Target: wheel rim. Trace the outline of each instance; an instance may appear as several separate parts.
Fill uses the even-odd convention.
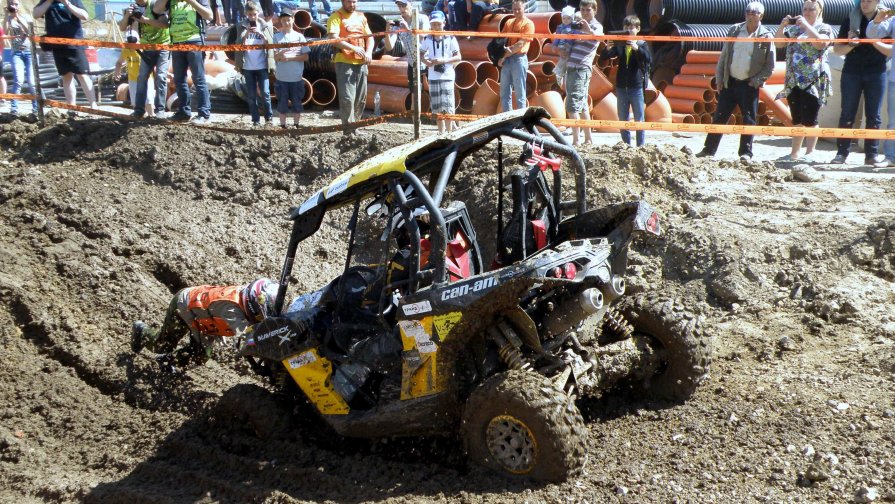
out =
[[[537,460],[537,442],[531,431],[525,423],[514,417],[507,415],[502,415],[494,418],[490,421],[486,429],[486,441],[489,451],[496,461],[508,471],[517,474],[524,474],[529,472],[535,467]]]

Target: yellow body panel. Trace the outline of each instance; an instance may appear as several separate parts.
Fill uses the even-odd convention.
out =
[[[445,387],[445,380],[439,376],[437,363],[438,347],[435,341],[443,342],[447,337],[450,331],[463,316],[459,311],[442,315],[425,317],[420,320],[409,320],[399,322],[404,354],[402,373],[401,399],[404,400],[422,397],[443,391]]]
[[[290,357],[282,361],[289,373],[297,384],[320,413],[326,415],[341,415],[348,414],[350,409],[343,399],[332,387],[331,378],[333,369],[332,364],[329,360],[318,355],[316,349],[311,349],[305,352]]]

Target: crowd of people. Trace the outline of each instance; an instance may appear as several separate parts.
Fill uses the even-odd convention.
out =
[[[892,44],[861,40],[895,38],[895,10],[880,8],[880,0],[859,0],[838,31],[849,43],[831,43],[837,32],[823,21],[824,0],[804,0],[801,12],[786,16],[775,33],[762,24],[765,6],[758,0],[746,4],[743,21],[730,27],[726,37],[744,40],[724,43],[715,73],[718,100],[712,124],[726,124],[737,107],[745,125],[756,125],[760,89],[773,73],[777,50],[786,51],[785,89],[775,98],[787,100],[794,125],[817,128],[819,111],[835,91],[827,56],[831,50],[845,59],[839,88],[841,107],[838,127],[852,129],[862,97],[867,130],[882,127],[882,102],[888,91],[889,130],[895,127],[895,66],[887,72],[887,60],[892,56]],[[236,25],[236,44],[305,43],[304,35],[293,29],[294,3],[289,0],[263,0],[259,3],[236,0],[190,0],[137,0],[125,11],[119,26],[129,42],[175,46],[179,44],[204,45],[205,24],[216,22],[219,7],[223,7],[225,21]],[[454,114],[454,66],[462,57],[457,38],[440,32],[448,30],[476,30],[484,15],[499,11],[497,1],[441,0],[429,17],[417,11],[415,27],[413,0],[395,0],[400,17],[391,23],[384,47],[408,56],[408,83],[413,88],[418,79],[427,78],[433,114]],[[620,120],[644,121],[645,91],[650,84],[651,56],[648,44],[636,38],[642,24],[633,14],[623,20],[622,39],[601,43],[587,38],[560,38],[554,41],[560,55],[556,67],[557,84],[564,90],[567,118],[590,119],[587,98],[595,60],[615,60],[617,67],[615,90]],[[134,117],[165,117],[168,69],[171,64],[178,105],[170,120],[207,123],[212,113],[202,51],[124,50],[116,74],[126,66]],[[357,8],[358,0],[344,0],[335,12],[323,1],[328,36],[335,39],[334,64],[340,116],[345,133],[350,134],[366,107],[368,67],[372,59],[374,41],[366,17]],[[301,82],[309,50],[306,46],[236,52],[235,67],[244,76],[252,124],[273,124],[269,74],[275,71],[279,126],[286,127],[289,114],[298,126],[304,89]],[[502,31],[508,36],[494,59],[500,69],[500,104],[502,111],[525,106],[529,48],[535,29],[525,12],[524,0],[513,0],[510,18]],[[12,46],[13,94],[34,89],[31,39],[32,17],[19,9],[19,0],[7,0],[7,10],[2,27]],[[67,102],[74,105],[77,82],[92,107],[96,100],[83,46],[43,43],[40,48],[52,52]],[[76,39],[83,38],[82,22],[88,18],[81,0],[40,0],[31,13],[35,19],[44,18],[47,36]],[[558,35],[603,35],[595,0],[581,0],[578,12],[572,6],[562,9]],[[865,164],[876,167],[895,166],[895,142],[864,141]],[[816,161],[817,137],[793,137],[791,152],[779,162]],[[699,157],[714,156],[723,135],[708,133]],[[840,138],[832,164],[846,163],[852,141]],[[590,127],[570,127],[573,144],[593,141]],[[746,161],[753,157],[752,135],[740,135],[739,156]],[[436,32],[422,37],[417,55],[412,50],[412,28]],[[438,119],[438,132],[451,131],[454,121]],[[636,146],[645,145],[645,131],[636,131]],[[632,143],[630,131],[621,130],[622,142]],[[314,0],[308,0],[313,18],[319,19]],[[419,60],[420,75],[413,75],[414,60]],[[186,72],[190,73],[196,96],[190,90]],[[18,104],[13,100],[10,110],[18,112]],[[0,78],[0,93],[7,83]],[[276,30],[271,16],[278,18]]]

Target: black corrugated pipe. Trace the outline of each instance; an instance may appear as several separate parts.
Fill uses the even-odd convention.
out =
[[[744,10],[749,0],[662,0],[662,20],[669,20],[678,19],[690,24],[720,24],[741,22],[745,20]],[[787,15],[800,15],[804,0],[759,0],[766,7],[762,22],[778,24]],[[838,26],[846,19],[850,10],[854,8],[854,0],[825,0],[823,21],[832,26]]]
[[[334,53],[334,44],[325,44],[321,45],[315,45],[310,47],[308,62],[305,65],[305,78],[312,82],[319,78],[326,78],[331,80],[335,80],[335,76],[334,65],[332,60]],[[320,39],[308,39],[311,41]]]
[[[722,49],[723,42],[699,41],[685,41],[683,42],[656,42],[651,45],[651,49],[654,56],[653,68],[664,67],[671,67],[677,72],[684,63],[686,54],[689,50],[718,51]],[[652,34],[663,36],[703,37],[726,37],[731,25],[724,24],[687,24],[676,21],[662,23],[655,27]],[[785,60],[785,51],[777,51],[777,59],[781,61]],[[777,31],[778,25],[763,25],[773,33]]]

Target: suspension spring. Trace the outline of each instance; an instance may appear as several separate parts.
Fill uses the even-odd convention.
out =
[[[633,327],[630,323],[618,309],[611,305],[606,311],[604,318],[603,331],[603,335],[601,343],[611,342],[624,340],[630,338],[634,331]]]
[[[497,351],[502,361],[506,364],[508,368],[518,370],[528,368],[528,363],[523,360],[521,353],[518,349],[508,342]]]

